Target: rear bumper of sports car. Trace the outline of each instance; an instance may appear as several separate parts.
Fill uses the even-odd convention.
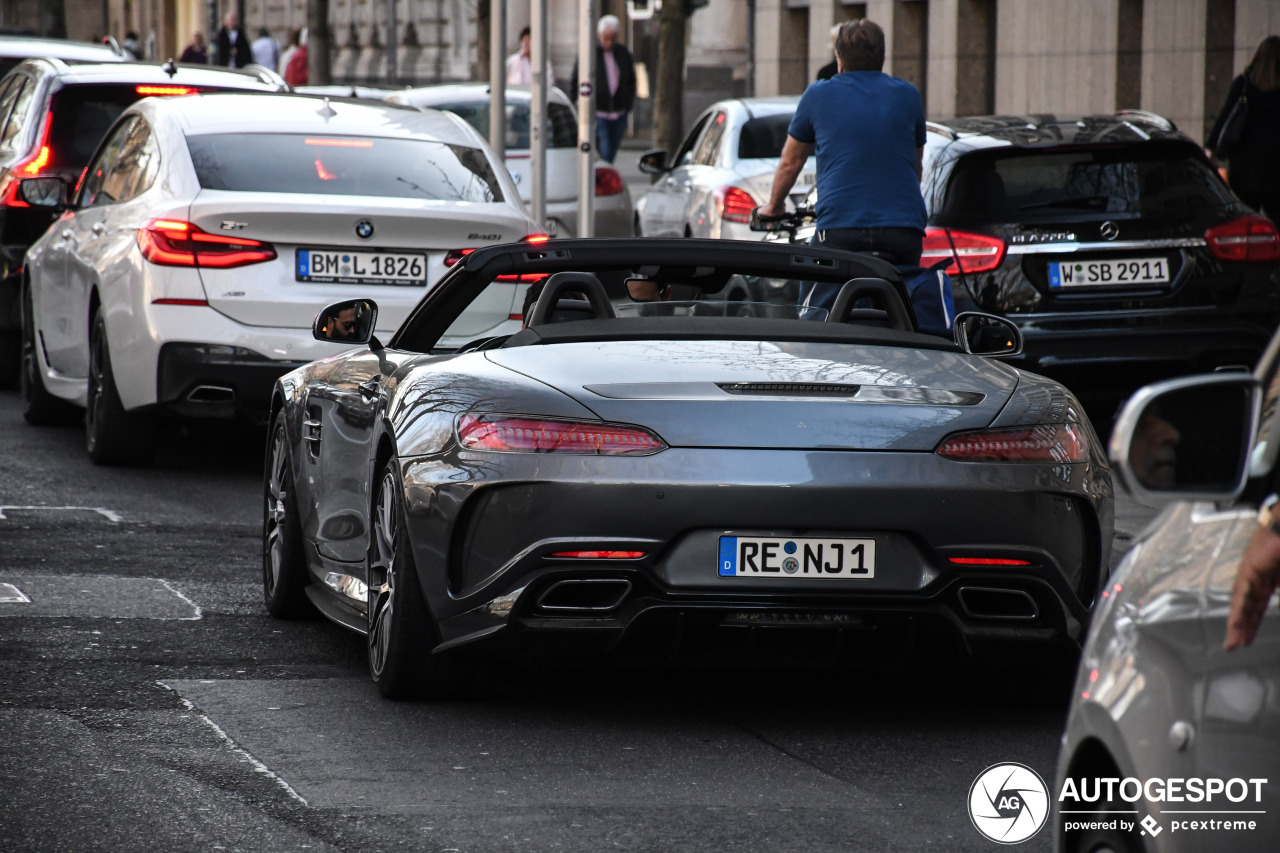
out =
[[[938,646],[973,656],[996,646],[1081,641],[1090,603],[1106,570],[1113,523],[1110,478],[1105,468],[1093,462],[1054,466],[958,463],[928,453],[672,449],[644,458],[475,453],[404,461],[408,519],[422,584],[446,651],[479,644],[538,654],[544,645],[587,652],[691,653],[757,645],[766,637],[808,638],[821,648],[881,648],[896,655]],[[876,540],[872,576],[831,579],[774,573],[726,578],[717,573],[722,536]]]

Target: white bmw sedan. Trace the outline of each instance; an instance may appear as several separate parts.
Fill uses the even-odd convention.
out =
[[[734,99],[717,102],[702,113],[674,155],[665,149],[653,149],[640,156],[639,170],[656,177],[654,183],[636,205],[635,228],[637,236],[704,237],[760,241],[765,234],[749,230],[751,210],[767,202],[792,116],[799,101],[798,96],[770,98]],[[813,159],[800,175],[790,197],[802,199],[814,183]]]
[[[141,464],[150,459],[160,416],[257,419],[265,416],[271,386],[279,376],[307,362],[343,351],[344,344],[320,342],[311,335],[316,307],[353,294],[367,295],[381,306],[376,332],[388,336],[449,265],[477,246],[538,238],[510,178],[470,126],[452,114],[295,95],[215,94],[141,101],[125,112],[103,139],[68,205],[56,185],[34,184],[23,193],[27,201],[68,208],[28,253],[23,298],[25,415],[33,423],[52,423],[86,410],[87,452],[99,464]],[[473,313],[476,336],[518,330],[524,287],[512,284],[508,301]]]

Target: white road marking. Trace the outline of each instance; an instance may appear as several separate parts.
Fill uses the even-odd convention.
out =
[[[18,587],[11,583],[0,583],[0,603],[31,603],[31,599],[24,594]]]
[[[122,515],[112,510],[100,507],[66,506],[32,506],[0,505],[0,520],[9,520],[5,513],[6,510],[21,511],[69,511],[92,512],[100,514],[109,521],[116,523],[122,521]]]
[[[304,806],[309,807],[309,803],[282,778],[244,749],[219,726],[197,708],[193,703],[179,695],[182,703],[188,710],[196,714],[206,724],[244,761],[250,764],[256,772],[268,776],[292,798]],[[163,682],[156,682],[166,689],[178,693],[173,688]]]
[[[195,617],[189,617],[177,621],[196,621],[203,618],[203,613],[202,608],[189,598],[183,592],[172,585],[168,580],[162,579],[158,579],[162,585],[168,589],[176,596],[191,606],[195,613]]]

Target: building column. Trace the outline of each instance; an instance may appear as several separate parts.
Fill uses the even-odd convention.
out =
[[[1204,83],[1207,1],[1203,0],[1166,0],[1159,3],[1150,3],[1143,17],[1143,54],[1141,88],[1142,108],[1155,112],[1171,120],[1183,131],[1194,137],[1201,136],[1204,113]]]
[[[843,21],[843,16],[837,17],[836,10],[837,0],[810,0],[808,20],[808,56],[807,81],[815,81],[818,70],[834,58],[830,34],[831,28],[839,21]]]
[[[808,28],[804,23],[807,19],[808,9],[790,9],[785,0],[758,0],[756,7],[755,95],[761,97],[802,93],[807,83],[807,62]]]
[[[956,115],[956,101],[958,72],[957,33],[959,21],[959,0],[932,0],[928,4],[928,60],[926,72],[926,114],[930,119],[950,117]]]

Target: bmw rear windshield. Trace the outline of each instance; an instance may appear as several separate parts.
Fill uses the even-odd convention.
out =
[[[269,133],[265,134],[215,134],[187,136],[187,142],[200,185],[205,189],[253,192],[387,197],[484,203],[503,201],[501,186],[482,149],[425,140]]]
[[[1181,143],[1150,143],[1137,145],[1055,149],[1004,149],[973,152],[962,157],[954,168],[938,218],[939,224],[966,222],[1013,223],[1128,215],[1152,219],[1185,219],[1235,203],[1230,191],[1195,148]]]

